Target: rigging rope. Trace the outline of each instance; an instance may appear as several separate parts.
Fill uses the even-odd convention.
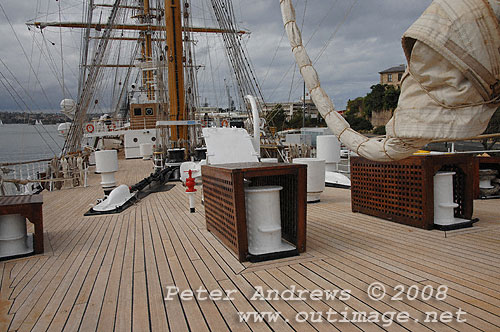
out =
[[[31,63],[33,60],[34,42],[34,40],[33,38],[31,43],[30,58]],[[28,80],[27,85],[28,89],[30,88],[31,80],[31,72],[28,72]],[[40,0],[37,0],[37,4],[35,8],[35,12],[36,14],[39,10],[40,6]],[[41,53],[39,56],[39,60],[38,64],[40,64]],[[39,67],[38,66],[37,71],[39,70]],[[28,30],[30,30],[29,28],[28,26]]]
[[[338,2],[338,0],[336,0],[328,10],[322,18],[316,28],[308,39],[304,46],[306,46],[311,42],[316,33],[317,33],[324,22]],[[295,61],[291,61],[293,62],[291,64],[283,75],[281,79],[275,87],[273,91],[269,94],[268,99],[271,99],[272,97],[276,92],[282,84],[283,82],[286,78],[288,74],[296,65]]]
[[[62,90],[63,98],[65,98],[65,89],[64,70],[64,61],[63,48],[62,31],[62,27],[59,27],[59,33],[61,62],[61,72],[62,86]],[[59,20],[60,22],[62,21],[61,16],[61,1],[58,1]]]
[[[207,34],[206,33],[207,51],[208,55],[210,72],[211,76],[212,83],[212,87],[214,90],[215,97],[216,101],[216,106],[219,107],[219,102],[218,89],[216,89],[216,86],[214,77],[212,60],[211,53],[211,49],[209,41],[209,35]],[[204,21],[206,21],[205,14],[206,12],[204,6],[204,1],[202,4],[202,9],[203,17]]]
[[[313,64],[317,64],[317,63],[327,49],[330,44],[334,39],[337,33],[340,28],[345,22],[352,11],[352,10],[358,1],[359,0],[353,0],[350,7],[349,8],[344,15],[343,19],[338,23],[328,39],[318,53],[312,62]],[[295,91],[299,88],[303,86],[301,82],[297,82],[293,87],[293,89],[291,85],[290,90],[290,92]],[[304,29],[302,25],[301,30]],[[306,47],[307,45],[309,43],[306,43]],[[310,38],[308,42],[311,40]],[[293,82],[292,80],[292,84],[293,86]],[[295,70],[294,73],[295,75]]]
[[[77,151],[80,148],[81,138],[83,134],[83,124],[92,99],[95,94],[96,82],[104,74],[99,65],[102,64],[108,49],[109,38],[112,32],[112,27],[116,19],[121,0],[115,0],[105,28],[100,40],[94,57],[91,64],[87,78],[83,87],[82,92],[77,104],[77,109],[74,120],[70,128],[67,139],[63,148],[63,153],[66,154]]]
[[[43,44],[47,50],[48,51],[44,51],[43,46],[38,42],[34,36],[33,37],[34,41],[40,52],[40,57],[44,56],[43,57],[45,61],[51,70],[52,73],[59,84],[60,87],[66,91],[66,95],[71,96],[71,92],[67,90],[67,87],[63,86],[63,84],[59,75],[59,70],[58,72],[57,66],[53,57],[47,44],[48,39],[47,41],[43,32],[41,32],[42,38],[44,44]],[[56,45],[54,44],[49,41],[52,45]]]
[[[249,94],[258,97],[263,104],[264,102],[264,98],[250,62],[242,45],[240,36],[232,32],[222,33],[227,55],[231,63],[236,79],[240,93],[240,97],[242,100],[244,96]],[[237,31],[236,27],[234,23],[235,19],[233,8],[231,2],[227,0],[212,0],[212,5],[217,20],[221,29],[228,31]],[[250,112],[247,108],[249,119],[252,119]]]
[[[295,63],[294,68],[294,69],[290,85],[289,93],[287,102],[290,102],[291,98],[292,91],[294,86],[294,82],[296,73],[297,66]],[[302,31],[304,26],[306,13],[307,7],[307,0],[305,2],[303,15],[301,25],[301,29]],[[303,117],[305,117],[305,114],[303,114]],[[305,96],[302,97],[305,99]]]
[[[4,8],[0,2],[0,7],[17,41],[29,65],[30,69],[33,73],[36,79],[37,83],[38,83],[45,98],[50,105],[51,102],[41,83],[39,78],[35,71],[25,50],[7,14]]]

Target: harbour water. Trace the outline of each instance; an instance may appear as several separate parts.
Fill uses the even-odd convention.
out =
[[[18,162],[49,158],[59,154],[64,144],[64,138],[57,135],[57,125],[38,125],[16,124],[5,124],[0,126],[0,162]]]

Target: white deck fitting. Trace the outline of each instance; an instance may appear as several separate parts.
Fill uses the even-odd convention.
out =
[[[245,188],[246,215],[247,227],[248,249],[249,253],[253,255],[260,255],[285,251],[292,250],[296,248],[282,241],[281,232],[280,197],[280,191],[284,188],[280,186],[260,186],[258,187],[249,187]]]
[[[321,159],[315,158],[295,158],[292,163],[301,164],[307,164],[307,202],[311,203],[320,201],[320,197],[325,188],[325,161]]]
[[[27,234],[26,218],[18,214],[0,215],[0,258],[18,255],[24,255],[33,252],[33,239],[32,234]]]
[[[239,128],[203,128],[203,134],[207,148],[207,163],[212,165],[219,164],[246,162],[258,162],[258,155],[253,148],[252,138],[245,129]]]
[[[103,188],[111,188],[116,185],[115,174],[119,170],[117,151],[115,150],[103,150],[101,151],[96,151],[95,154],[96,168],[96,172],[100,173],[102,179],[101,184]]]

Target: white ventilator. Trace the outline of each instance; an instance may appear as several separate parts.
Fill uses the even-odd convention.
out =
[[[211,165],[242,162],[258,162],[258,155],[253,144],[253,139],[244,128],[203,128],[202,132],[207,148],[207,163]]]
[[[122,206],[134,196],[134,194],[130,193],[130,188],[126,185],[121,185],[116,188],[112,190],[108,196],[101,202],[97,205],[93,207],[94,211],[102,212],[107,211],[112,211]]]
[[[312,98],[320,113],[333,133],[348,147],[356,153],[371,160],[386,161],[402,159],[409,156],[421,147],[435,139],[458,139],[479,135],[485,130],[491,117],[499,105],[500,97],[500,30],[498,18],[498,0],[490,0],[490,4],[484,0],[435,0],[415,23],[403,34],[403,46],[408,63],[408,68],[403,78],[399,102],[392,118],[386,126],[386,137],[368,138],[350,128],[349,124],[334,108],[333,103],[321,86],[318,75],[303,45],[300,31],[297,25],[292,0],[280,0],[281,10],[285,27],[295,59]]]

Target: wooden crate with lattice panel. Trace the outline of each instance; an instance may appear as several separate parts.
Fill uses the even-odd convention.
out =
[[[226,246],[236,253],[240,261],[247,261],[248,247],[244,188],[245,184],[251,186],[279,185],[283,187],[280,193],[280,204],[282,235],[284,239],[296,246],[299,252],[304,252],[306,247],[306,174],[307,170],[306,165],[293,164],[253,163],[237,163],[239,164],[207,165],[202,167],[202,173],[205,213],[207,229],[220,239]]]
[[[454,196],[454,202],[459,205],[455,210],[455,218],[472,219],[473,205],[474,163],[471,155],[461,154],[446,154],[442,155],[433,155],[413,156],[400,161],[388,162],[377,162],[358,157],[351,158],[351,196],[352,212],[359,212],[404,224],[431,230],[434,226],[434,196],[433,177],[439,171],[452,171],[456,173],[453,178]]]

